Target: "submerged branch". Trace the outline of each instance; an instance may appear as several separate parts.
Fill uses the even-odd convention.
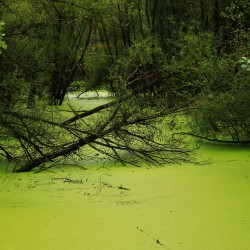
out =
[[[204,136],[188,132],[181,132],[183,133],[178,133],[180,134],[189,136],[200,139],[212,142],[224,143],[233,144],[250,144],[250,141],[248,140],[224,140],[217,138],[211,138],[208,136]]]

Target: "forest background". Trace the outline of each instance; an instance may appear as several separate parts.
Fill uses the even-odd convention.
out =
[[[246,144],[250,142],[250,90],[249,86],[250,74],[250,3],[246,0],[202,0],[198,1],[184,0],[123,0],[83,1],[43,0],[38,2],[33,0],[16,1],[2,0],[0,4],[0,97],[0,150],[1,156],[17,164],[15,171],[28,171],[36,167],[47,168],[46,163],[67,157],[88,157],[90,148],[97,155],[105,155],[121,162],[137,165],[142,161],[152,164],[173,163],[192,160],[194,146],[190,146],[190,137],[226,143],[239,143]],[[112,101],[89,110],[79,110],[71,109],[71,115],[61,116],[60,108],[68,92],[77,91],[81,93],[99,89],[104,89],[112,93]],[[176,132],[176,113],[189,125]],[[82,148],[88,148],[85,154]]]

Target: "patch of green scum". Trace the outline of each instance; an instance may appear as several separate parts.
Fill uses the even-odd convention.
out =
[[[75,111],[89,110],[94,108],[100,105],[102,105],[109,102],[113,100],[110,96],[110,98],[101,98],[87,99],[83,99],[77,98],[74,96],[72,97],[66,97],[65,101],[64,101],[62,106],[58,107],[58,110],[59,108],[61,114],[66,118],[70,118],[72,115],[72,113],[70,111],[74,110]]]
[[[214,160],[215,161],[221,161],[221,163],[234,162],[232,161],[243,162],[249,162],[250,160],[250,147],[249,145],[245,145],[225,144],[220,143],[204,142],[202,146],[202,150],[200,150],[199,155],[200,156],[204,158],[209,158]]]

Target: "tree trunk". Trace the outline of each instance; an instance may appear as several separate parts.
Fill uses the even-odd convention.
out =
[[[37,90],[36,81],[33,79],[30,85],[29,90],[28,99],[27,108],[34,108],[35,106],[35,97]]]
[[[218,36],[220,24],[220,13],[219,4],[219,0],[214,0],[214,18],[213,23],[215,36]]]
[[[144,38],[143,22],[142,16],[141,1],[142,0],[138,0],[137,6],[138,10],[139,23],[140,31],[142,38]]]
[[[152,23],[151,32],[154,36],[156,32],[156,26],[155,28],[156,20],[157,11],[158,5],[158,1],[160,0],[154,0],[152,13],[151,16],[151,25]]]
[[[149,15],[150,11],[149,0],[146,0],[145,6],[146,5],[145,7],[146,11],[145,9],[147,22],[148,26],[148,29],[151,29],[151,24]]]
[[[16,172],[27,172],[33,169],[38,166],[57,158],[61,156],[64,156],[69,154],[77,150],[81,147],[90,143],[94,142],[98,137],[98,136],[91,135],[83,139],[78,140],[80,141],[75,142],[66,148],[54,151],[55,152],[48,153],[40,157],[30,161],[26,164],[25,164],[15,171]]]
[[[201,30],[203,32],[207,32],[209,28],[208,17],[208,7],[206,1],[207,0],[200,0],[200,14]]]

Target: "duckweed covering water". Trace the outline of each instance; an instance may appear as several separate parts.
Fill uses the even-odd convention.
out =
[[[240,147],[232,148],[208,145],[203,147],[200,153],[209,157],[215,156],[211,164],[199,166],[195,165],[169,166],[162,168],[137,168],[127,167],[97,168],[97,166],[89,166],[88,170],[72,169],[66,171],[60,170],[38,174],[30,173],[16,174],[1,172],[0,192],[0,232],[1,238],[0,249],[114,249],[158,249],[162,248],[173,249],[248,249],[250,242],[249,236],[250,230],[250,203],[249,194],[250,182],[249,153],[248,149]]]
[[[250,200],[249,196],[250,184],[250,153],[249,148],[212,144],[205,144],[199,151],[200,159],[210,159],[210,163],[203,165],[195,165],[167,166],[163,168],[131,167],[121,167],[101,168],[101,165],[91,163],[87,164],[87,170],[75,168],[64,168],[42,173],[28,173],[14,174],[5,172],[4,162],[1,163],[0,184],[0,250],[16,249],[21,250],[67,249],[102,250],[152,249],[193,250],[222,250],[249,249],[250,243]]]

